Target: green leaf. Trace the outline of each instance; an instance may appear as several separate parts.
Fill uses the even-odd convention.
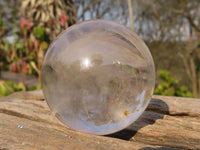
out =
[[[6,96],[12,93],[12,91],[10,91],[7,87],[6,89],[5,82],[1,82],[3,83],[0,83],[0,97]]]
[[[23,47],[24,46],[20,43],[18,41],[15,45],[16,48],[18,49],[22,49]]]
[[[4,19],[0,18],[0,28],[3,27],[3,20]]]
[[[6,41],[4,45],[4,49],[6,52],[9,48],[9,43],[7,42]]]
[[[25,91],[26,89],[23,83],[21,81],[16,87],[17,89],[15,90],[20,91]]]
[[[1,83],[0,86],[0,97],[1,97],[5,96],[6,90],[5,86]]]
[[[32,91],[37,90],[37,86],[31,86],[29,90]]]
[[[36,27],[33,32],[35,37],[37,37],[35,38],[41,41],[44,41],[45,35],[45,29],[42,27]]]

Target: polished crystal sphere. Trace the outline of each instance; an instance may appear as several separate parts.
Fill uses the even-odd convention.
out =
[[[88,21],[72,26],[59,35],[50,46],[45,56],[42,67],[42,88],[47,102],[53,114],[62,122],[73,129],[91,134],[102,135],[113,133],[123,129],[127,127],[139,118],[147,106],[151,98],[153,92],[155,81],[155,73],[153,60],[149,50],[143,41],[132,31],[126,27],[115,22],[102,20],[96,20],[92,21]]]

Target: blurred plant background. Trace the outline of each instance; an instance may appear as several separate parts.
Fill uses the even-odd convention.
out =
[[[45,53],[50,43],[55,39],[57,35],[70,26],[81,21],[92,19],[106,19],[115,21],[129,27],[139,35],[146,43],[150,49],[154,59],[157,72],[157,79],[156,83],[155,94],[175,96],[192,97],[200,97],[200,2],[197,0],[167,0],[169,1],[161,0],[84,0],[1,0],[0,3],[0,88],[0,97],[8,95],[15,91],[40,89],[40,74],[41,64]]]

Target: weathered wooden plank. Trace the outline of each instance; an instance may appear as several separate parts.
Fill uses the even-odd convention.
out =
[[[140,118],[136,122],[126,129],[114,134],[106,136],[99,136],[91,135],[74,131],[66,127],[61,123],[51,114],[41,91],[37,91],[33,92],[19,92],[0,99],[0,149],[52,149],[128,149],[143,149],[141,150],[152,149],[200,149],[200,99],[190,99],[173,97],[155,96],[151,101],[147,109]]]
[[[148,110],[153,110],[151,111],[162,113],[171,115],[176,116],[189,116],[200,117],[200,99],[190,98],[173,97],[167,96],[162,96],[154,95],[152,100],[151,101],[149,107],[148,105]]]
[[[0,138],[0,142],[1,148],[12,149],[37,149],[41,150],[46,149],[56,150],[63,149],[76,150],[84,149],[88,150],[93,149],[114,149],[112,150],[121,149],[138,149],[149,145],[142,144],[136,143],[138,142],[132,143],[121,140],[101,136],[97,136],[80,133],[72,130],[41,122],[33,121],[27,119],[9,115],[1,113],[0,118],[4,118],[1,121],[0,132],[1,130]]]
[[[131,141],[135,141],[153,145],[160,145],[170,147],[185,149],[200,149],[200,99],[174,97],[158,96],[154,96],[150,103],[148,107],[141,117],[133,124],[125,130],[113,135],[114,137],[125,138],[124,134],[127,133],[126,136],[130,138]]]

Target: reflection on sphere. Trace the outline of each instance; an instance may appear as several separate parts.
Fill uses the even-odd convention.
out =
[[[46,100],[55,116],[65,124],[73,129],[88,133],[100,135],[112,133],[120,130],[128,126],[136,120],[142,113],[147,106],[151,98],[153,92],[155,81],[155,77],[154,64],[150,52],[144,43],[137,35],[127,28],[119,24],[110,21],[100,20],[88,21],[71,27],[61,34],[50,46],[45,56],[42,68],[42,84],[43,90]]]

